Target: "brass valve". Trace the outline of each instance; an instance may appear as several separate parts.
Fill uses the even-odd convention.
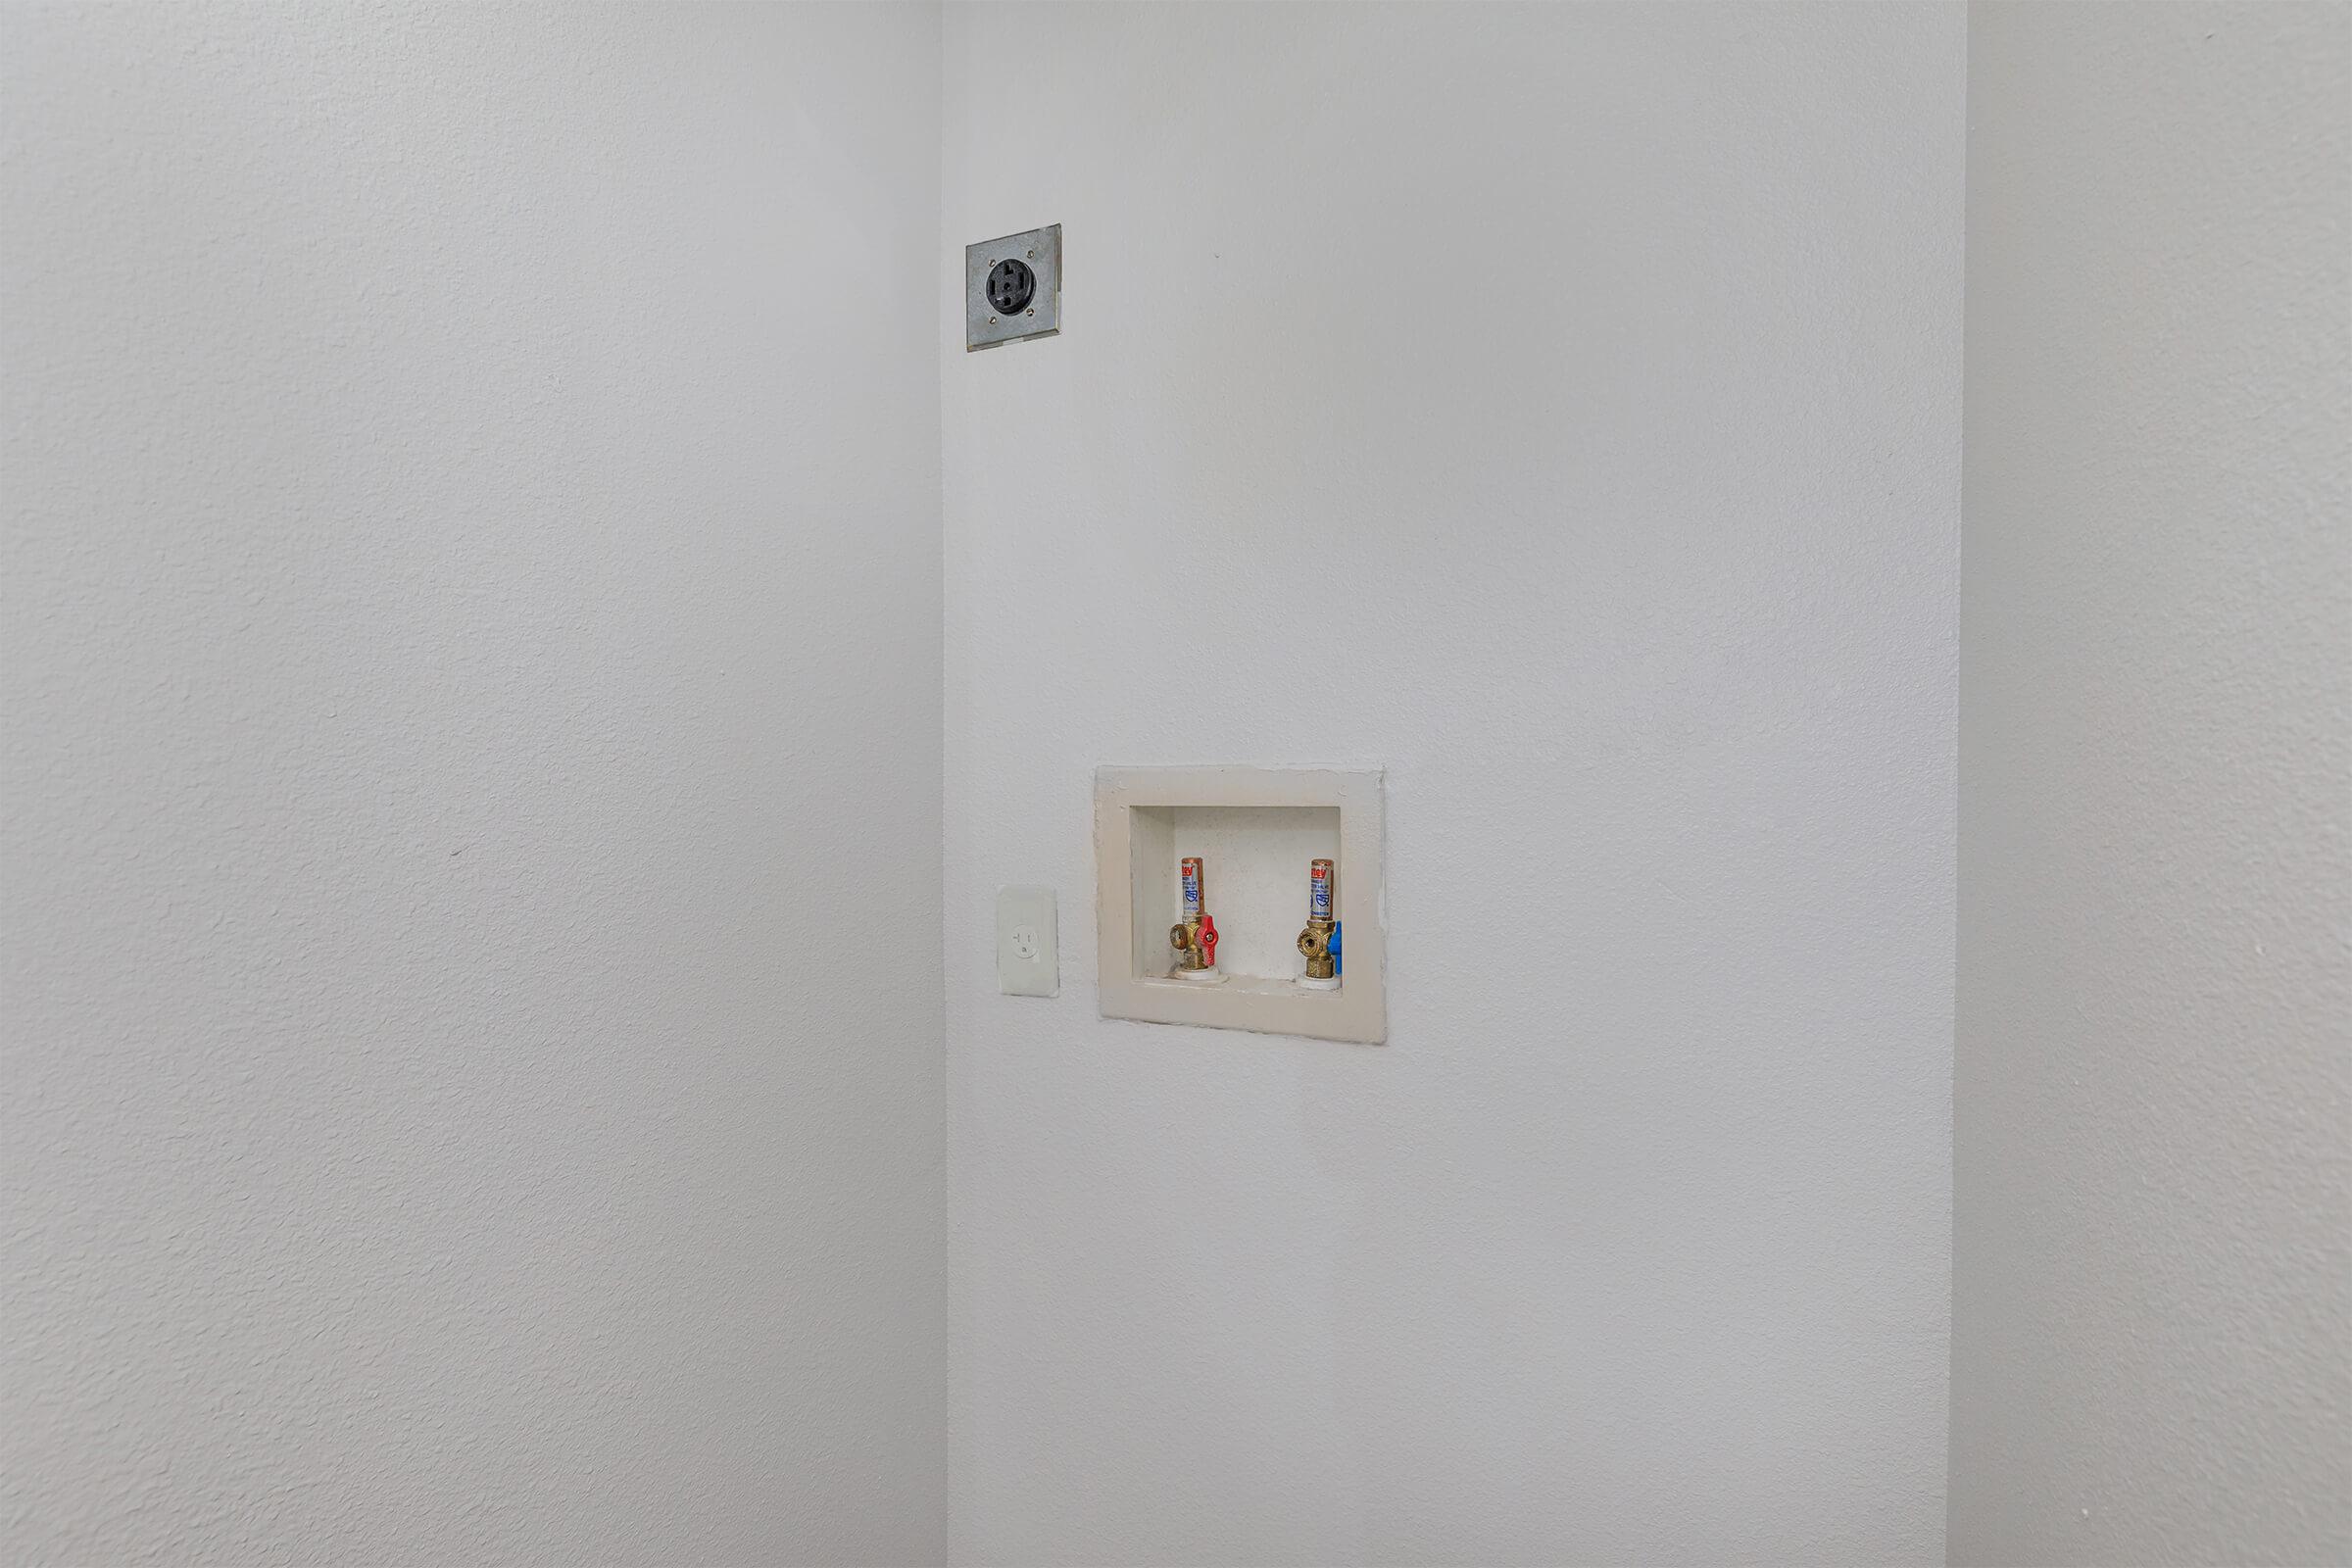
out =
[[[1306,979],[1329,980],[1336,977],[1336,964],[1330,953],[1332,921],[1310,921],[1308,927],[1299,934],[1297,944],[1298,951],[1307,958]]]
[[[1318,858],[1310,862],[1310,900],[1307,925],[1298,938],[1297,947],[1307,961],[1305,979],[1316,982],[1331,982],[1337,979],[1337,963],[1331,952],[1331,945],[1335,929],[1333,896],[1333,861]]]
[[[1181,955],[1177,966],[1179,973],[1199,973],[1215,969],[1215,950],[1219,940],[1213,917],[1204,915],[1179,922],[1171,928],[1170,943]]]
[[[1187,857],[1180,862],[1184,917],[1171,928],[1169,941],[1180,956],[1176,967],[1179,974],[1212,979],[1218,939],[1213,918],[1205,912],[1203,861],[1198,857]]]

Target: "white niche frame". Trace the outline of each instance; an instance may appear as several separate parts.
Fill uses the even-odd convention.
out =
[[[1383,771],[1232,766],[1152,767],[1103,766],[1095,775],[1099,1002],[1102,1017],[1232,1029],[1370,1045],[1386,1043]],[[1138,808],[1326,808],[1340,812],[1337,919],[1344,925],[1343,986],[1336,992],[1309,991],[1287,980],[1235,976],[1213,986],[1160,977],[1152,971],[1166,943],[1174,887],[1172,852],[1137,814]],[[1216,868],[1210,867],[1210,914],[1215,910]],[[1304,926],[1303,885],[1298,924]]]

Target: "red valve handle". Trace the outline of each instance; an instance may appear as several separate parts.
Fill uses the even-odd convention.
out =
[[[1215,963],[1215,951],[1219,939],[1211,916],[1202,915],[1198,943],[1201,954],[1204,967],[1213,968]]]

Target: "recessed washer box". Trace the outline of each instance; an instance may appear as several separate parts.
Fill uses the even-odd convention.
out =
[[[1205,765],[1185,767],[1102,767],[1095,780],[1099,994],[1102,1016],[1373,1044],[1386,1041],[1384,910],[1382,902],[1383,782],[1381,771]],[[1327,991],[1299,986],[1306,963],[1296,943],[1307,920],[1309,863],[1318,858],[1335,861],[1334,912],[1343,934],[1341,987]],[[1184,914],[1178,861],[1196,856],[1204,862],[1204,906],[1218,932],[1216,982],[1180,979],[1170,929]]]

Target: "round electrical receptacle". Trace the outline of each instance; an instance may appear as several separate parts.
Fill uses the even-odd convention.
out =
[[[1004,315],[1016,314],[1028,306],[1036,294],[1036,278],[1033,270],[1023,261],[1007,259],[997,264],[987,275],[986,292],[992,308]]]

